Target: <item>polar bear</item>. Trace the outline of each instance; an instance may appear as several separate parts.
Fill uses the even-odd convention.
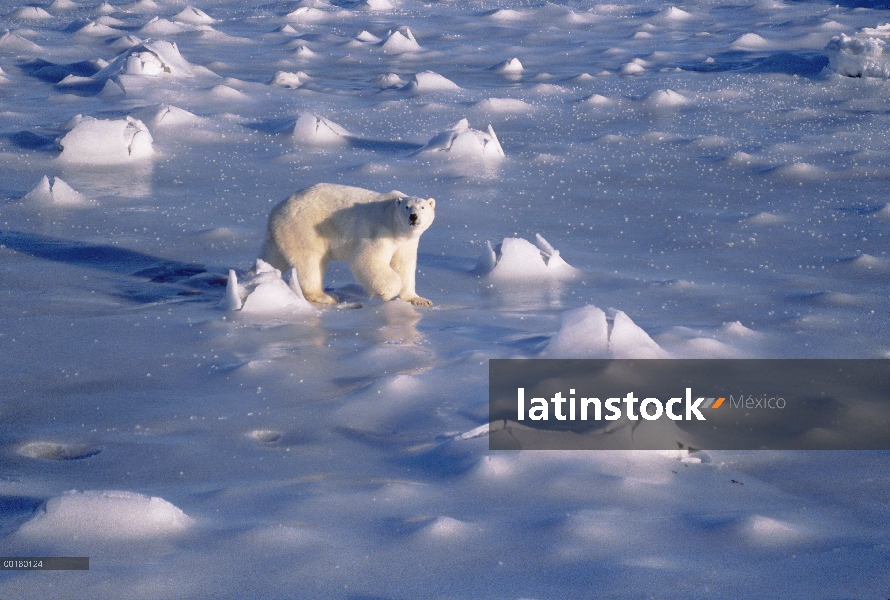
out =
[[[295,267],[303,295],[311,302],[333,304],[339,301],[323,291],[323,278],[330,260],[347,260],[353,274],[370,294],[388,300],[397,297],[418,306],[432,306],[432,301],[417,295],[415,288],[415,275],[419,237],[433,222],[435,215],[435,200],[408,196],[398,191],[383,193],[351,186],[321,183],[295,193],[273,209],[269,217],[267,238],[263,259],[282,271]]]

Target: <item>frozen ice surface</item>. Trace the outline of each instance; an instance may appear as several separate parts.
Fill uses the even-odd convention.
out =
[[[488,423],[488,361],[493,358],[672,357],[676,358],[889,357],[890,103],[885,72],[890,13],[880,2],[690,0],[686,2],[272,0],[260,3],[128,0],[117,7],[97,0],[48,0],[0,7],[0,514],[0,543],[6,556],[90,555],[90,572],[0,572],[0,598],[314,598],[334,600],[440,598],[883,598],[890,587],[887,452],[491,452],[490,432],[533,440],[536,432],[513,423]],[[291,193],[322,181],[436,198],[436,222],[420,239],[415,287],[433,308],[370,299],[342,261],[329,264],[323,285],[342,302],[330,308],[306,305],[293,274],[256,269],[271,208]],[[633,428],[622,422],[607,435],[632,436]],[[688,444],[674,431],[658,431],[674,442]]]

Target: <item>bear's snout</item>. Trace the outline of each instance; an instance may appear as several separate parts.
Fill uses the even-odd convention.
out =
[[[416,213],[412,213],[411,215],[410,213],[410,222],[412,225],[416,225],[417,224],[418,216]]]

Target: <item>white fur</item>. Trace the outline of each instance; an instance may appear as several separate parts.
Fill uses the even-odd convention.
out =
[[[304,296],[311,302],[333,304],[338,300],[323,291],[323,278],[330,260],[346,260],[356,278],[370,294],[388,300],[397,297],[419,306],[431,306],[433,302],[417,295],[415,288],[415,275],[418,243],[421,234],[430,226],[435,216],[435,200],[410,197],[397,191],[382,193],[356,187],[322,183],[297,192],[273,209],[270,214],[264,260],[282,271],[295,267]],[[411,221],[412,215],[416,215],[413,226]]]

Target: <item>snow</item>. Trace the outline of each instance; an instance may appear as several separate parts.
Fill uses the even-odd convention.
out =
[[[25,203],[54,205],[65,205],[74,206],[88,204],[89,200],[82,195],[61,179],[55,176],[51,182],[48,176],[44,176],[38,184],[21,199]]]
[[[572,278],[579,274],[578,270],[567,264],[560,255],[540,234],[536,234],[535,244],[520,238],[507,238],[493,247],[487,240],[484,252],[478,260],[475,272],[481,275],[485,275],[498,279],[549,279]]]
[[[43,510],[20,528],[16,535],[27,540],[56,540],[62,544],[93,540],[134,540],[167,536],[180,532],[191,526],[192,520],[180,509],[163,499],[126,491],[88,491],[81,492],[73,491],[48,499]]]
[[[877,598],[888,591],[887,452],[489,451],[489,440],[501,435],[531,446],[540,433],[511,422],[488,423],[488,360],[498,358],[877,358],[890,356],[889,245],[890,128],[886,47],[890,12],[879,3],[707,0],[608,3],[381,0],[232,2],[47,0],[0,9],[0,421],[0,543],[6,556],[90,556],[89,572],[1,573],[0,598],[481,598]],[[317,307],[302,300],[295,274],[258,264],[271,208],[294,192],[323,181],[436,199],[436,221],[420,240],[416,288],[434,307],[369,298],[343,262],[330,263],[324,283],[341,304]],[[631,442],[642,434],[624,421],[596,439]],[[677,429],[646,432],[689,447]]]
[[[154,154],[152,143],[153,139],[144,123],[131,117],[123,119],[97,119],[93,117],[77,115],[69,132],[58,141],[62,151],[59,159],[66,162],[89,164],[118,164],[147,159]]]
[[[890,80],[890,60],[884,53],[886,42],[882,37],[851,37],[842,33],[840,36],[832,38],[826,48],[828,55],[830,68],[839,74],[854,77],[876,77]]]
[[[468,119],[462,119],[451,128],[437,134],[426,143],[419,151],[420,153],[445,154],[458,157],[474,157],[484,159],[500,160],[505,154],[490,124],[486,132],[470,128]]]
[[[445,77],[433,71],[424,71],[413,75],[403,89],[416,94],[423,94],[439,92],[450,92],[459,90],[460,88],[456,83]]]

